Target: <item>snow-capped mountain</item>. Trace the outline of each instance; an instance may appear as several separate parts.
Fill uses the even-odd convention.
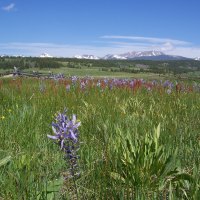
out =
[[[120,59],[120,60],[124,59],[131,60],[185,60],[190,59],[181,56],[167,55],[162,52],[158,51],[132,51],[134,52],[129,52],[117,55],[110,55],[110,54],[103,57],[102,59],[104,59],[109,60],[107,59],[115,60]]]
[[[132,51],[134,52],[129,52],[117,55],[113,55],[109,54],[103,57],[103,59],[124,59],[122,60],[129,59],[133,59],[137,58],[138,60],[138,58],[149,57],[156,56],[160,56],[164,55],[164,53],[157,51]]]
[[[51,58],[54,57],[46,53],[43,53],[38,57],[43,58]]]
[[[0,57],[6,57],[7,55],[6,54],[2,54],[1,56],[0,54]]]
[[[130,52],[119,55],[125,57],[128,59],[139,57],[144,57],[148,56],[146,57],[153,56],[158,56],[165,55],[165,54],[159,51],[132,51],[134,52]]]
[[[4,54],[0,55],[0,57],[22,57],[22,58],[26,56],[22,55],[9,55]]]
[[[81,55],[78,55],[74,56],[74,58],[81,59],[87,59],[96,60],[101,59],[99,57],[92,55],[85,55],[79,56]]]
[[[13,55],[13,57],[26,57],[23,55]]]
[[[81,55],[83,56],[78,55],[74,56],[74,58],[81,59],[89,59],[96,60],[100,59],[107,60],[192,60],[189,58],[183,57],[181,56],[169,55],[162,53],[164,52],[158,51],[152,50],[154,51],[137,51],[129,52],[121,54],[108,54],[101,58],[93,55]]]
[[[112,60],[117,59],[123,60],[128,59],[126,57],[119,55],[115,55],[109,54],[105,56],[101,59],[107,60],[111,60],[112,58]]]
[[[200,61],[200,57],[196,57],[195,60]]]

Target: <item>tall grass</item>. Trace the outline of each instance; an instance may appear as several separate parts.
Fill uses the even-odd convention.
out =
[[[68,80],[56,82],[52,80],[42,81],[46,88],[40,92],[41,81],[32,79],[5,79],[1,81],[0,92],[0,199],[62,199],[71,198],[65,192],[65,186],[61,178],[66,169],[65,163],[62,158],[63,154],[59,151],[58,147],[47,138],[47,134],[51,134],[51,123],[56,112],[68,108],[69,114],[75,113],[82,123],[80,129],[80,139],[82,143],[79,151],[80,157],[81,176],[77,182],[78,191],[80,199],[180,199],[200,199],[200,193],[200,111],[200,92],[173,92],[169,95],[163,90],[155,90],[149,91],[142,89],[135,91],[122,88],[103,89],[96,87],[86,88],[84,91],[75,86],[66,91]]]

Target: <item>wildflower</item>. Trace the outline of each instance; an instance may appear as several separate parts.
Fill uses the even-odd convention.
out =
[[[53,136],[49,135],[47,136],[50,138],[55,140],[59,140],[60,142],[61,148],[62,150],[63,146],[65,140],[73,140],[74,143],[76,143],[78,139],[78,127],[80,126],[80,122],[77,122],[76,117],[77,116],[73,115],[72,120],[69,120],[67,116],[65,115],[65,111],[64,113],[59,113],[56,118],[56,122],[58,123],[53,122],[52,125],[52,129],[54,134]]]
[[[58,114],[55,118],[56,122],[52,122],[52,128],[54,135],[47,135],[49,138],[57,141],[57,143],[65,153],[65,158],[67,162],[68,168],[68,170],[67,177],[64,179],[77,178],[79,175],[77,160],[78,158],[77,152],[79,148],[79,142],[78,138],[79,136],[78,127],[80,126],[81,122],[76,120],[76,115],[72,114],[72,119],[69,119],[67,115],[66,114],[66,110],[62,113],[58,113]]]
[[[84,90],[86,86],[85,82],[81,82],[80,85],[81,89]]]
[[[135,81],[133,80],[131,81],[130,82],[130,87],[133,88],[134,88],[135,84]]]
[[[101,83],[98,79],[98,81],[96,85],[97,87],[101,87]]]
[[[103,80],[106,85],[108,85],[108,79],[104,78],[104,80]]]
[[[169,87],[171,83],[170,82],[169,80],[168,80],[164,82],[163,85],[164,88]]]
[[[74,76],[72,76],[71,79],[72,83],[75,84],[76,84],[77,80],[78,82],[78,77]]]
[[[113,83],[109,84],[109,89],[112,90],[113,88],[113,84],[111,84]]]
[[[155,80],[153,80],[152,83],[152,85],[155,85],[153,86],[157,85],[157,81]]]

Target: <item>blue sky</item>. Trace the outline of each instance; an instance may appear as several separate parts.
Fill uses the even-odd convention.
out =
[[[21,54],[29,56],[37,56],[45,52],[55,56],[71,57],[75,55],[90,54],[101,56],[108,54],[117,54],[132,51],[157,50],[161,51],[167,54],[187,56],[188,57],[195,57],[200,56],[200,30],[199,26],[200,12],[200,0],[132,0],[55,0],[0,0],[0,54],[18,55]]]

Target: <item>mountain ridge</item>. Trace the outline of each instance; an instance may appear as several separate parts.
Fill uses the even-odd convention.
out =
[[[82,59],[92,59],[113,60],[192,60],[192,58],[189,58],[181,56],[168,55],[163,53],[164,52],[158,51],[152,50],[154,51],[134,51],[121,54],[108,54],[102,57],[98,57],[93,55],[90,55],[76,56],[73,58]]]

